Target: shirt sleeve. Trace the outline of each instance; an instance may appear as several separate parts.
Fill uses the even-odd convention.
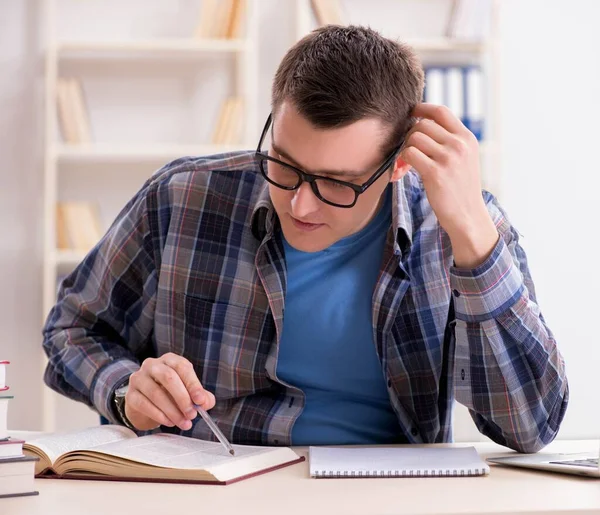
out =
[[[59,290],[57,302],[50,312],[43,329],[43,347],[48,357],[44,380],[49,387],[75,400],[80,401],[95,409],[113,423],[120,423],[111,403],[113,390],[138,369],[151,344],[152,324],[157,281],[156,258],[150,229],[147,205],[148,182],[122,211],[103,238],[71,274],[64,279]]]
[[[496,442],[522,452],[536,452],[552,441],[557,433],[568,403],[568,387],[564,362],[552,333],[546,324],[538,306],[525,252],[519,244],[519,235],[493,197],[487,193],[487,205],[500,234],[499,241],[486,261],[474,269],[450,268],[450,281],[455,309],[455,394],[457,400],[468,408],[479,430]]]

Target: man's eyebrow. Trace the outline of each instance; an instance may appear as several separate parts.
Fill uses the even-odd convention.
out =
[[[333,170],[315,170],[317,171],[306,172],[315,175],[340,176],[345,176],[350,179],[358,178],[364,176],[366,172],[364,171]],[[275,152],[284,158],[296,167],[304,171],[303,167],[292,158],[284,151],[280,148],[272,141],[271,144],[272,147]]]

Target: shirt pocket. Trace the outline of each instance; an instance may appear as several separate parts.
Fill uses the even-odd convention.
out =
[[[262,390],[268,389],[273,385],[266,372],[266,361],[272,344],[275,340],[275,326],[270,313],[262,313],[249,306],[241,306],[222,301],[183,294],[183,305],[184,312],[183,323],[183,354],[193,365],[204,387],[215,394],[217,399],[234,399],[254,394]]]

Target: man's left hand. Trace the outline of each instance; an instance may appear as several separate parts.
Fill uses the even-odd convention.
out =
[[[405,146],[400,155],[401,159],[412,166],[421,176],[430,203],[441,225],[448,234],[452,243],[455,265],[462,268],[473,268],[484,262],[497,243],[499,235],[483,200],[481,188],[479,146],[476,138],[446,106],[422,103],[417,106],[411,115],[419,120],[408,134]]]

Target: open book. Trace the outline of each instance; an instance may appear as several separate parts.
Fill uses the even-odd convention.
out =
[[[36,467],[36,477],[46,477],[76,479],[91,479],[229,484],[259,474],[267,472],[305,460],[291,449],[284,447],[266,447],[234,445],[236,456],[231,456],[220,443],[204,441],[177,435],[162,433],[138,437],[133,431],[121,426],[105,425],[71,433],[48,435],[26,442],[23,447],[25,454],[41,458]]]

